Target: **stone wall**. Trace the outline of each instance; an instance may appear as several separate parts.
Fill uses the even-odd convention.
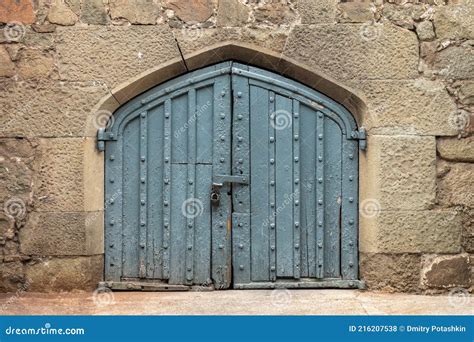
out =
[[[437,0],[342,2],[334,0],[44,0],[5,0],[0,3],[0,82],[0,204],[5,210],[0,213],[0,291],[13,291],[27,284],[31,291],[51,291],[94,288],[103,275],[103,168],[98,152],[95,159],[87,158],[95,143],[94,130],[105,123],[96,104],[105,102],[115,108],[130,97],[123,84],[133,80],[143,88],[157,84],[138,76],[158,66],[175,61],[158,79],[165,79],[170,67],[176,75],[194,67],[197,52],[214,44],[238,42],[255,46],[255,53],[242,61],[251,63],[265,59],[259,49],[271,50],[282,61],[290,59],[351,89],[363,99],[366,108],[357,115],[358,123],[368,129],[368,152],[361,152],[360,179],[360,272],[369,289],[435,293],[455,287],[471,288],[472,284],[472,260],[474,252],[474,6],[471,0]],[[267,62],[270,68],[292,75],[291,64]],[[209,63],[224,59],[219,53],[207,56]],[[311,84],[322,91],[323,82]]]

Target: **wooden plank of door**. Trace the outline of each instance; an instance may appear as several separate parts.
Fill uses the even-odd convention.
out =
[[[270,281],[270,248],[270,199],[269,170],[270,148],[275,145],[269,141],[269,122],[268,115],[269,111],[268,94],[268,90],[254,86],[250,86],[250,143],[251,149],[250,154],[251,176],[250,193],[251,191],[251,242],[254,248],[251,248],[251,281]]]

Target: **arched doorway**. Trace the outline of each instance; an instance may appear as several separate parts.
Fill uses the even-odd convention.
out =
[[[151,89],[131,100],[116,111],[107,129],[100,133],[105,143],[105,279],[111,287],[123,288],[124,283],[148,283],[181,289],[196,285],[212,285],[216,288],[333,287],[358,287],[358,141],[353,133],[357,131],[356,121],[346,109],[331,99],[301,84],[268,71],[235,62],[225,62],[188,73]]]

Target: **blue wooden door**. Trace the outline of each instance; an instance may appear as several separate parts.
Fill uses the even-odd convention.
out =
[[[190,73],[156,87],[134,99],[117,111],[106,130],[100,132],[101,143],[105,140],[106,175],[105,232],[106,280],[116,284],[133,280],[148,281],[170,285],[212,285],[219,289],[271,287],[357,287],[357,237],[358,143],[351,134],[356,128],[353,118],[344,108],[328,98],[302,85],[269,72],[237,63],[227,62]]]

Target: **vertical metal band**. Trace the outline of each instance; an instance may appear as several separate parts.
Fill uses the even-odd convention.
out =
[[[294,255],[293,259],[294,265],[294,278],[298,279],[300,278],[301,262],[301,253],[300,220],[300,163],[298,162],[300,155],[300,142],[299,119],[299,101],[293,99],[293,117],[292,121],[293,135],[293,155],[294,159],[293,176],[293,206],[294,204],[293,213],[293,231]]]
[[[317,260],[316,265],[316,274],[317,278],[324,278],[324,228],[325,224],[324,219],[324,210],[325,206],[324,199],[324,189],[325,185],[324,164],[325,164],[324,157],[324,115],[321,111],[317,111],[317,127],[316,132],[317,136],[316,145],[316,151],[317,155],[316,162],[316,177],[317,181],[316,186],[316,226],[317,224],[316,233],[316,256]]]
[[[195,197],[195,184],[196,180],[195,176],[196,148],[197,143],[196,138],[196,122],[195,118],[196,112],[196,89],[191,89],[188,93],[188,138],[187,140],[188,148],[187,183],[187,201],[198,201]],[[195,228],[194,215],[187,215],[186,242],[186,281],[189,285],[193,283],[194,273],[194,232]],[[192,204],[195,206],[196,202]]]
[[[269,188],[270,214],[268,220],[269,220],[270,234],[270,280],[275,282],[277,273],[276,256],[276,189],[275,182],[276,180],[275,163],[269,163]],[[275,160],[276,150],[276,133],[274,125],[269,124],[269,160]],[[268,116],[269,120],[273,120],[271,117],[275,111],[275,93],[271,91],[269,93],[268,105],[269,111]]]
[[[139,241],[139,278],[146,278],[147,261],[146,259],[147,251],[147,185],[147,165],[148,161],[147,144],[148,137],[147,136],[147,111],[140,112],[140,144],[139,148],[140,158],[140,182],[139,186],[140,200],[140,218]]]
[[[171,105],[171,99],[167,99],[165,102],[164,117],[164,133],[163,152],[164,156],[163,179],[163,246],[162,244],[163,252],[163,278],[168,280],[170,272],[170,225],[171,213],[170,209],[171,183]]]
[[[342,179],[342,205],[341,250],[341,270],[343,279],[349,279],[353,280],[358,278],[358,145],[357,141],[349,140],[343,135],[342,170],[343,168]]]

